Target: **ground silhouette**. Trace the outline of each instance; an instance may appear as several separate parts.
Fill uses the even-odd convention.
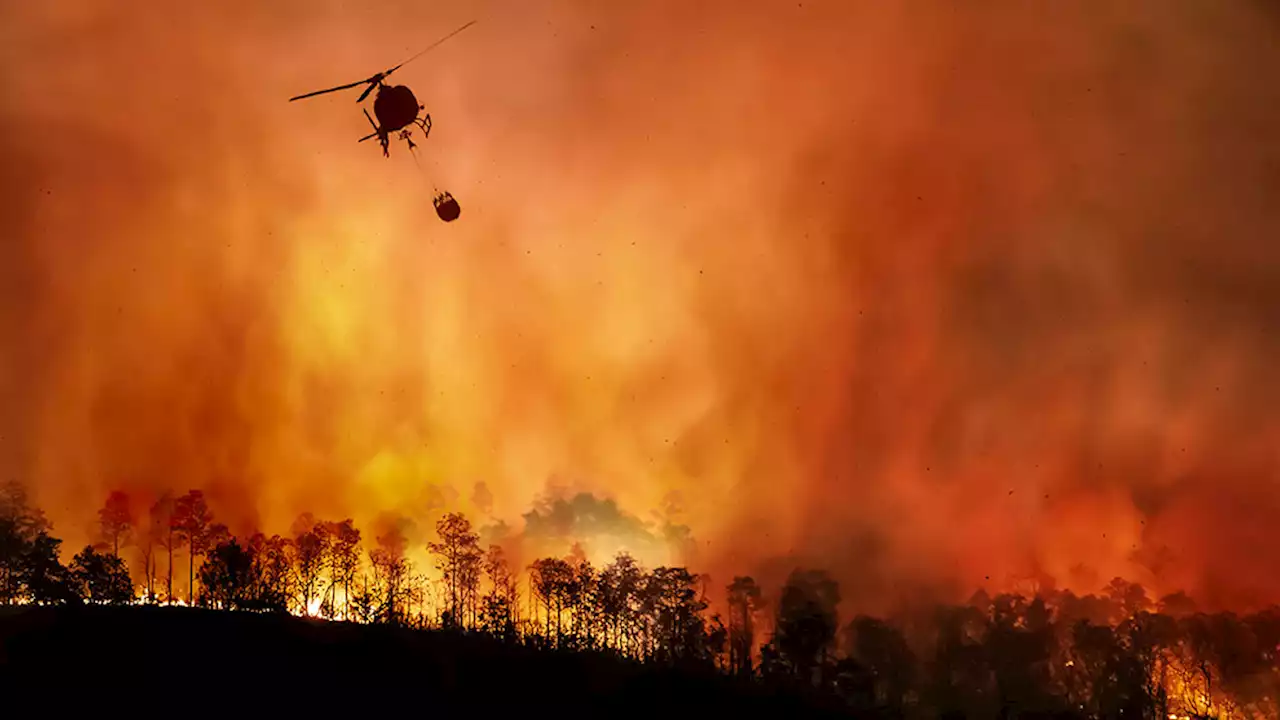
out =
[[[331,717],[339,706],[379,714],[401,711],[421,716],[577,718],[596,717],[840,717],[838,713],[808,701],[716,674],[649,666],[597,653],[530,648],[492,639],[481,634],[311,620],[284,615],[172,607],[71,605],[48,607],[19,606],[0,609],[0,687],[8,705],[46,697],[54,684],[73,689],[77,699],[113,716],[121,704],[131,707],[189,706],[196,715],[256,713],[270,707],[285,707],[290,715],[314,712]]]

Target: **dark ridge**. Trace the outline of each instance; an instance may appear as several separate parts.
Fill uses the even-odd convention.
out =
[[[289,718],[311,713],[330,718],[342,707],[375,714],[401,710],[422,717],[530,717],[534,718],[679,717],[850,717],[794,696],[787,696],[718,674],[650,667],[598,653],[544,650],[509,644],[480,635],[308,620],[290,616],[180,608],[73,606],[0,608],[0,689],[9,708],[28,707],[26,700],[83,703],[114,717],[151,717],[172,708],[178,717],[237,714],[252,717],[269,708],[286,708]],[[65,688],[61,695],[50,695],[53,687]]]

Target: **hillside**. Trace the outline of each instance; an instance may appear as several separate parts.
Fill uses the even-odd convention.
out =
[[[199,716],[287,709],[287,715],[315,712],[328,717],[340,709],[365,713],[410,712],[417,716],[547,717],[834,717],[799,702],[724,678],[648,668],[602,655],[538,650],[508,645],[480,636],[312,621],[287,616],[174,608],[71,606],[0,609],[0,682],[10,703],[29,697],[48,698],[52,685],[68,689],[60,700],[96,705],[100,700],[113,716],[125,705],[144,708],[171,703]]]

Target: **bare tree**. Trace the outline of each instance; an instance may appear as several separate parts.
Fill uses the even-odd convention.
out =
[[[171,494],[167,492],[156,500],[150,509],[151,529],[155,542],[166,551],[167,559],[166,590],[165,603],[172,603],[174,599],[173,586],[173,553],[184,545],[184,537],[177,532],[175,512],[175,502]]]
[[[153,602],[155,597],[154,587],[155,573],[155,550],[157,543],[157,529],[154,524],[152,513],[148,512],[139,518],[139,524],[134,533],[135,541],[134,543],[138,553],[144,575],[143,589],[145,593],[144,597],[147,602]]]

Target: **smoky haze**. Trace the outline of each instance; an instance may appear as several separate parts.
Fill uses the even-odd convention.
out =
[[[781,578],[796,562],[833,569],[849,601],[871,607],[910,589],[953,595],[1041,580],[1090,591],[1116,575],[1232,608],[1280,599],[1275,548],[1280,536],[1280,209],[1280,19],[1265,2],[1165,0],[1113,4],[792,2],[389,2],[155,3],[6,3],[0,11],[0,189],[6,235],[0,253],[0,470],[28,482],[70,544],[83,539],[106,492],[201,488],[232,526],[286,531],[294,517],[407,518],[416,544],[445,509],[515,533],[535,519],[543,540],[590,526],[601,551],[642,535],[641,560],[686,562],[719,578],[750,572]],[[391,66],[472,18],[480,23],[393,76],[413,89],[436,122],[417,167],[400,142],[382,159],[350,91],[288,104],[287,97],[358,79]],[[433,188],[451,190],[464,208],[458,223],[441,224],[429,204]],[[561,516],[605,502],[621,531]],[[678,543],[657,542],[670,526],[689,529]]]

